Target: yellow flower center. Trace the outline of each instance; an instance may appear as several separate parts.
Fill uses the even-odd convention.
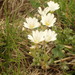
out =
[[[37,42],[38,44],[38,40],[34,40],[36,44]]]
[[[30,25],[31,30],[33,27],[34,29],[34,25]]]
[[[51,24],[48,22],[44,23],[48,26]]]

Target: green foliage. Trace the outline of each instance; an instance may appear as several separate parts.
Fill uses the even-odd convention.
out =
[[[16,27],[15,25],[17,21],[18,20],[14,21],[14,19],[12,23],[10,23],[10,20],[8,16],[7,15],[6,13],[5,17],[6,15],[5,22],[2,26],[1,24],[2,27],[1,28],[3,27],[4,28],[0,30],[0,61],[1,59],[0,64],[0,70],[2,75],[10,75],[12,72],[12,75],[17,75],[21,74],[20,71],[20,64],[22,59],[25,63],[26,62],[25,59],[26,58],[22,55],[24,55],[19,49],[19,45],[20,47],[22,46],[18,43],[23,41],[24,40],[20,37],[26,38],[25,37],[24,35],[24,37],[21,35],[22,31],[21,30],[20,32],[21,28],[19,29],[17,25]],[[14,69],[14,67],[17,67],[17,69]],[[25,71],[25,68],[24,69]]]
[[[62,44],[66,44],[70,45],[72,40],[73,40],[73,33],[71,29],[69,28],[64,28],[66,29],[62,29],[62,31],[59,31],[58,36],[58,41]]]
[[[36,8],[40,7],[40,6],[44,7],[42,6],[47,6],[46,3],[47,2],[50,0],[29,0],[33,7]]]
[[[38,0],[29,0],[33,7],[37,7],[36,8],[40,6],[40,1]]]
[[[33,66],[40,66],[41,64],[42,68],[45,68],[45,69],[48,68],[48,61],[50,58],[49,55],[46,53],[45,49],[43,50],[41,48],[38,48],[39,46],[37,46],[37,48],[34,49],[30,49],[30,56],[32,56],[33,57],[33,63],[32,64]],[[45,48],[45,47],[44,48]]]
[[[56,48],[53,49],[52,52],[53,53],[55,58],[59,57],[57,58],[63,58],[64,57],[64,53],[62,51],[64,47],[63,45],[57,45]]]

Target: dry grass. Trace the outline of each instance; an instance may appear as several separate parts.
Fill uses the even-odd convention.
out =
[[[1,0],[0,3],[1,4],[0,9],[0,18],[4,18],[5,12],[4,13],[5,9],[8,13],[8,15],[12,17],[15,13],[17,17],[23,17],[27,16],[27,13],[32,11],[33,9],[31,5],[28,0]]]

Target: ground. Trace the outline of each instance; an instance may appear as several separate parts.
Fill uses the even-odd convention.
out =
[[[47,51],[51,56],[49,68],[46,68],[46,66],[42,65],[44,67],[34,65],[34,66],[31,65],[33,61],[34,58],[29,54],[30,48],[30,47],[32,44],[28,39],[27,37],[28,33],[30,30],[25,29],[25,27],[23,31],[23,23],[25,22],[25,18],[29,16],[38,16],[38,14],[37,10],[40,5],[42,8],[46,7],[45,3],[49,1],[51,0],[48,0],[0,0],[0,75],[75,75],[75,0],[52,0],[60,4],[60,9],[54,12],[55,16],[57,17],[57,21],[55,25],[52,29],[56,31],[58,34],[58,40],[54,43],[51,42],[47,44],[47,48],[45,48],[49,51]],[[43,47],[42,44],[41,47]]]

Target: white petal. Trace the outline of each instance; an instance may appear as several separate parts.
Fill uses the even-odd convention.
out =
[[[34,41],[34,40],[32,36],[30,35],[28,35],[28,39],[32,41],[33,43]]]
[[[24,27],[29,28],[28,24],[25,22],[24,23]]]

